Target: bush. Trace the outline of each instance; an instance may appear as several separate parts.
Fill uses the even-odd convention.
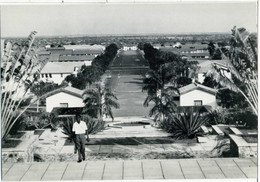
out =
[[[84,115],[82,118],[83,121],[85,121],[88,127],[88,133],[91,134],[95,134],[103,130],[104,128],[105,130],[105,121],[97,119],[94,119],[87,115]]]
[[[258,125],[258,118],[254,113],[250,111],[243,110],[241,111],[231,111],[228,115],[226,119],[228,124],[238,124],[243,125],[247,128],[257,129]]]
[[[219,107],[219,108],[216,109],[209,112],[207,116],[208,116],[209,119],[207,124],[210,125],[222,124],[226,124],[227,123],[226,119],[228,114],[227,110]]]
[[[167,131],[167,132],[172,133],[175,138],[181,138],[179,139],[189,138],[191,139],[197,137],[195,136],[199,135],[199,128],[203,125],[208,122],[209,119],[208,119],[207,115],[201,115],[200,112],[193,112],[193,110],[191,109],[189,110],[188,110],[174,114],[173,114],[162,123],[162,128]]]
[[[25,113],[23,114],[22,114],[12,127],[9,133],[10,134],[12,135],[17,133],[19,131],[23,130],[25,127],[25,123],[24,121],[26,117],[27,117]],[[18,111],[14,113],[17,117],[19,113],[19,112]]]
[[[75,135],[73,131],[72,133],[72,130],[74,122],[74,118],[72,117],[68,117],[60,119],[62,120],[62,129],[64,130],[61,132],[68,136],[68,138],[70,141],[70,142],[75,140]]]
[[[38,129],[51,128],[52,130],[56,130],[59,123],[58,119],[52,114],[51,114],[44,112],[40,112],[42,113],[32,114],[28,114],[28,115],[25,120],[26,129],[35,130],[33,129]]]

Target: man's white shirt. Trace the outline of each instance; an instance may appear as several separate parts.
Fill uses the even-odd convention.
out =
[[[76,122],[73,124],[73,126],[72,131],[76,133],[74,134],[85,134],[85,133],[88,128],[85,122],[84,121],[80,121],[80,123]]]

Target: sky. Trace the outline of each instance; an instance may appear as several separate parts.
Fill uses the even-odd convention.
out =
[[[84,4],[70,5],[1,5],[1,37],[14,36],[28,36],[30,32],[34,30],[38,32],[38,36],[76,35],[116,34],[169,34],[184,33],[229,32],[234,25],[238,27],[244,27],[251,32],[256,32],[256,25],[257,17],[256,3],[252,2],[220,3],[211,3],[207,2],[201,3],[196,2],[190,3],[157,4],[102,4],[88,5]]]

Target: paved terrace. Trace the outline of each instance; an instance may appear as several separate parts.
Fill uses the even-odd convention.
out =
[[[257,159],[223,158],[212,158],[210,159],[191,159],[157,160],[137,160],[133,161],[129,160],[121,161],[90,161],[79,163],[74,162],[66,163],[68,162],[54,163],[26,163],[22,164],[17,163],[13,164],[9,163],[4,163],[2,167],[2,180],[7,181],[36,181],[43,180],[41,181],[50,180],[113,180],[158,179],[208,179],[217,178],[221,179],[226,178],[257,178]]]

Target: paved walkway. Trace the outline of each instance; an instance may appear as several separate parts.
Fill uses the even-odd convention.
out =
[[[79,163],[74,162],[66,163],[68,162],[54,163],[30,163],[18,164],[4,163],[2,167],[2,180],[7,181],[36,181],[43,180],[41,181],[50,180],[121,180],[132,179],[130,180],[141,179],[204,179],[221,178],[219,179],[228,178],[257,178],[257,159],[255,158],[250,159],[230,158],[213,158],[209,159],[191,159],[157,160],[136,160],[114,161],[90,161]]]

